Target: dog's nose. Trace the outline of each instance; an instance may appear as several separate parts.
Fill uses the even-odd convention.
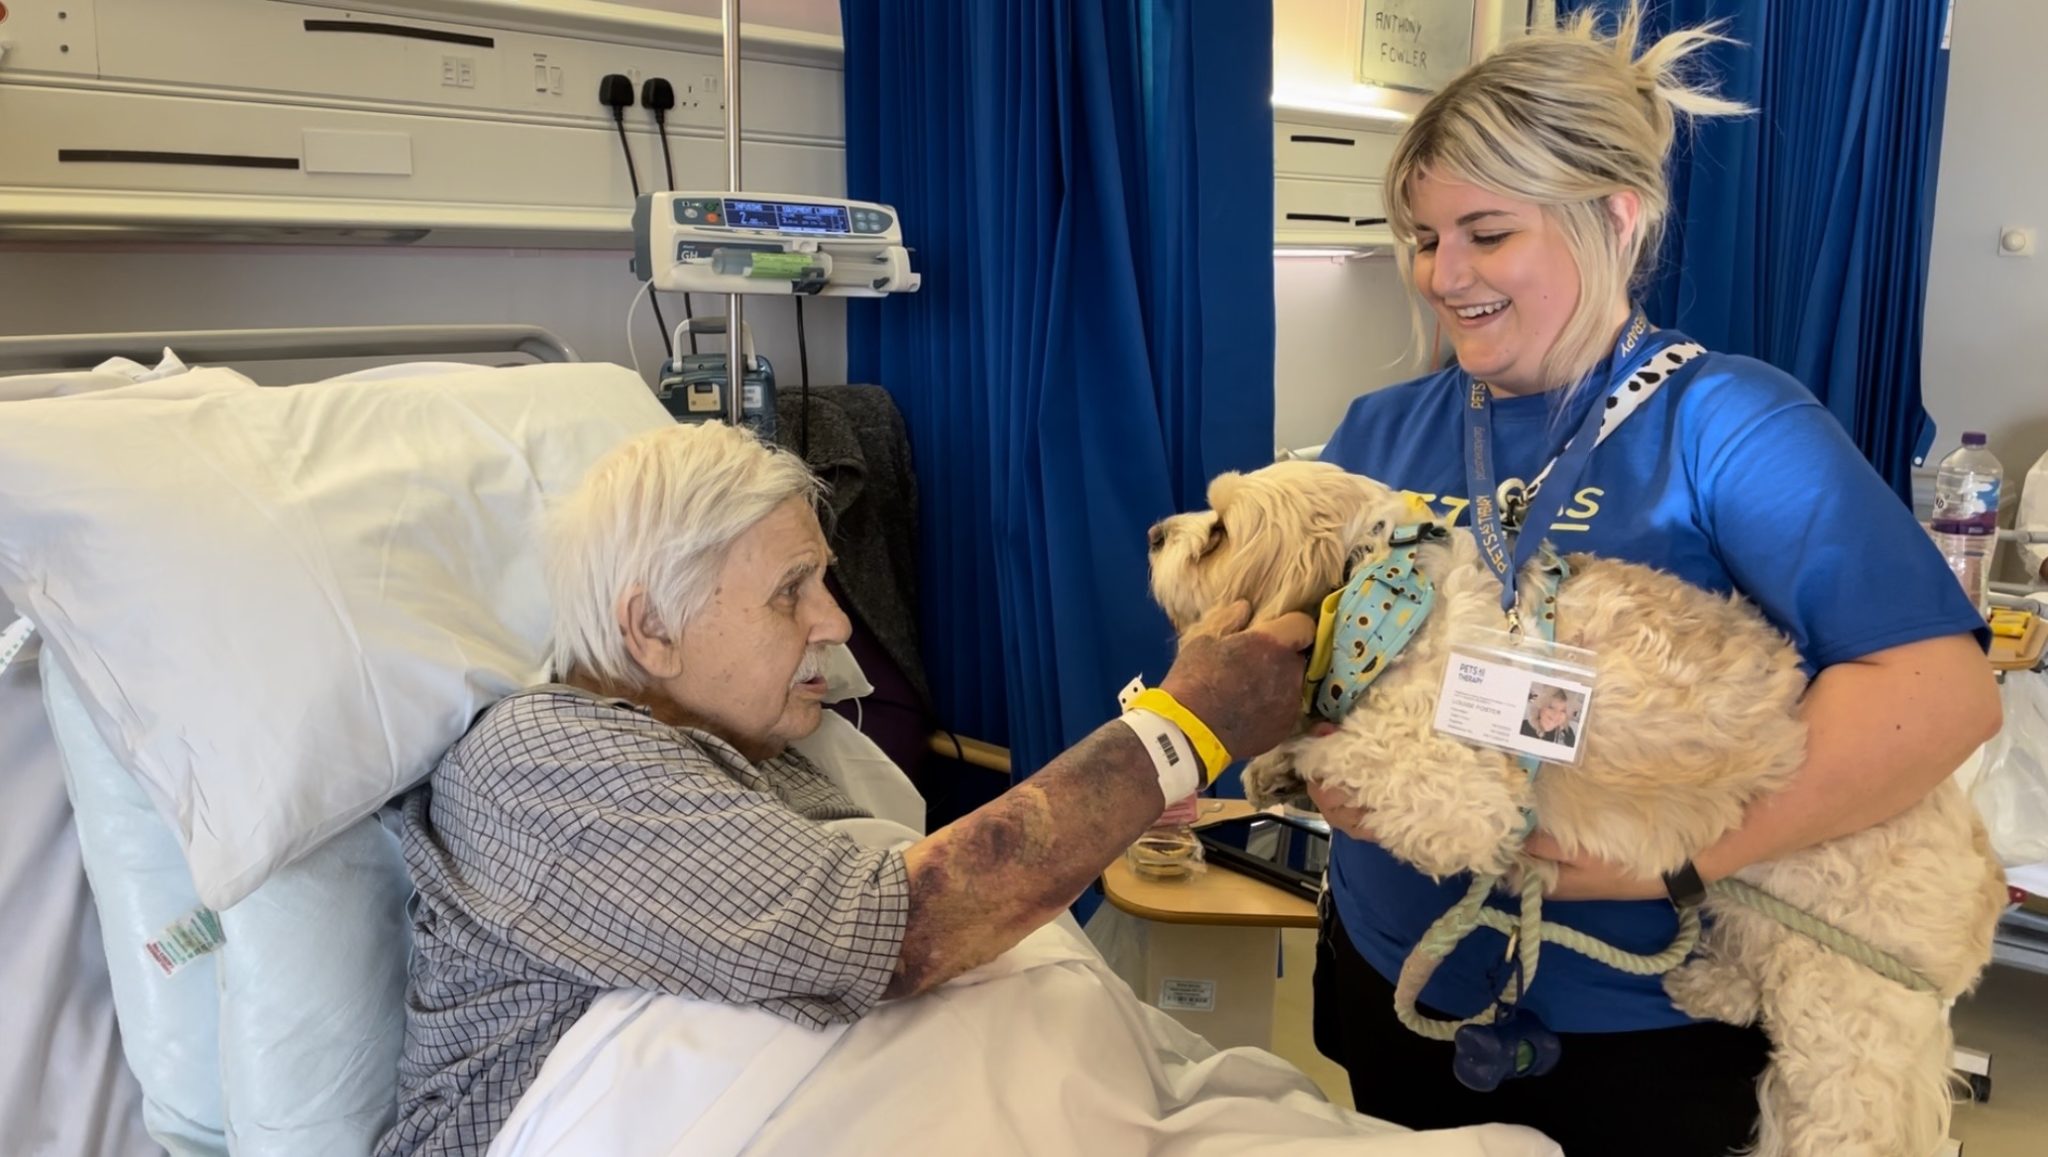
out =
[[[1165,522],[1156,523],[1150,528],[1147,538],[1149,550],[1156,553],[1164,544],[1166,537]]]

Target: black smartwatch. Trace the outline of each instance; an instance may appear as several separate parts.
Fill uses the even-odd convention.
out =
[[[1696,907],[1706,899],[1706,886],[1692,862],[1688,860],[1677,869],[1663,875],[1662,879],[1671,902],[1681,911]]]

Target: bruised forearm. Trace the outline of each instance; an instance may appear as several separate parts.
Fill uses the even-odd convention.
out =
[[[1161,815],[1167,801],[1144,742],[1125,723],[1107,723],[1004,796],[908,849],[909,915],[896,973],[884,995],[903,996],[926,991],[1001,954],[1055,916]],[[1314,641],[1315,622],[1293,613],[1240,632],[1250,608],[1242,602],[1216,610],[1190,631],[1160,687],[1207,727],[1224,750],[1246,758],[1263,753],[1288,735],[1298,721],[1305,662],[1300,653]]]
[[[985,806],[910,847],[905,853],[910,889],[908,921],[896,974],[884,995],[894,998],[924,992],[992,959],[1059,914],[1160,815],[1166,803],[1143,743],[1129,727],[1114,721],[1102,727],[1028,779]]]

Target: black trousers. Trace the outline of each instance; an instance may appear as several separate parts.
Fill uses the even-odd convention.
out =
[[[1491,1122],[1522,1124],[1542,1130],[1574,1157],[1720,1157],[1749,1143],[1757,1118],[1756,1081],[1768,1061],[1768,1042],[1762,1030],[1709,1023],[1627,1033],[1559,1034],[1563,1052],[1557,1067],[1545,1076],[1510,1080],[1491,1093],[1474,1092],[1458,1082],[1452,1072],[1453,1044],[1419,1037],[1400,1024],[1393,1011],[1393,987],[1362,958],[1327,903],[1314,976],[1314,1040],[1319,1051],[1348,1071],[1357,1110],[1413,1128],[1444,1128]]]

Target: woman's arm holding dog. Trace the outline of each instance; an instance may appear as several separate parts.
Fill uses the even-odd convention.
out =
[[[1695,867],[1707,881],[1728,876],[1744,868],[1885,822],[1920,801],[1999,728],[2002,714],[1992,673],[1976,640],[1968,635],[1954,635],[1901,646],[1826,668],[1813,682],[1801,707],[1808,731],[1807,760],[1783,791],[1752,804],[1741,826],[1695,857]],[[1561,870],[1553,896],[1569,899],[1655,898],[1664,894],[1660,883],[1630,876],[1599,860],[1559,861]],[[1557,860],[1558,847],[1539,831],[1526,846],[1531,855]]]
[[[1825,669],[1814,681],[1801,708],[1809,732],[1806,763],[1785,790],[1751,805],[1743,826],[1700,855],[1697,866],[1709,879],[1887,821],[1923,799],[2001,727],[2002,714],[1994,677],[1978,642],[1970,635],[1955,635],[1901,646]]]
[[[997,956],[1056,915],[1160,815],[1167,802],[1144,744],[1129,727],[1114,723],[1104,726],[1000,798],[906,850],[911,902],[898,967],[886,995],[896,997],[923,992]],[[1238,633],[1249,610],[1239,602],[1193,631],[1161,686],[1204,722],[1234,755],[1258,755],[1286,737],[1298,718],[1305,661],[1300,653],[1314,640],[1314,623],[1295,613]]]

